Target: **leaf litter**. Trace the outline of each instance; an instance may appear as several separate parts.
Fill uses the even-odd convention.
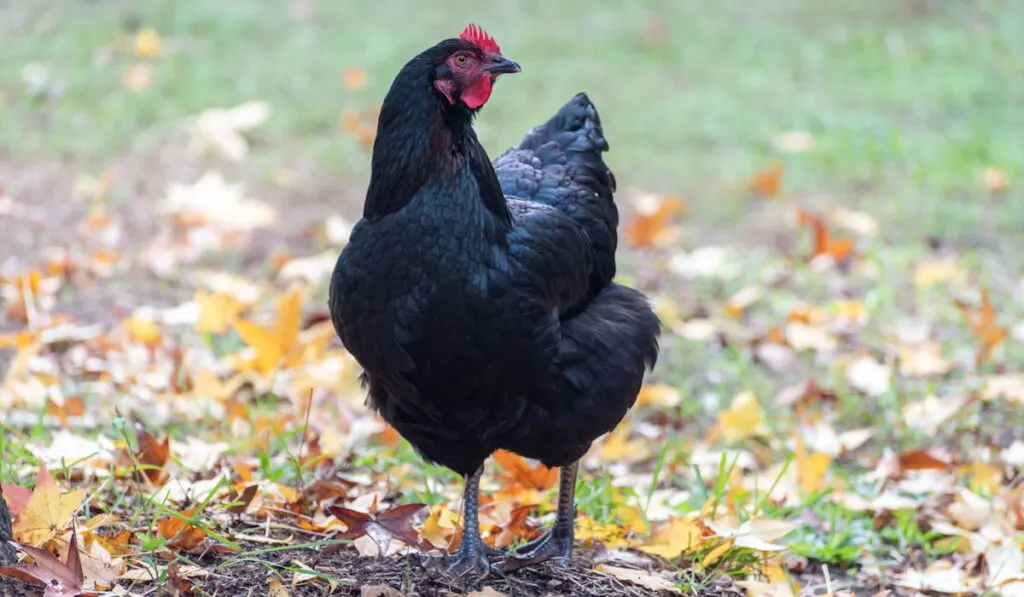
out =
[[[338,345],[323,305],[323,284],[352,224],[335,214],[306,231],[315,246],[309,254],[268,256],[260,274],[194,266],[208,254],[244,250],[281,226],[278,211],[217,170],[169,185],[156,213],[159,232],[137,253],[106,197],[119,183],[111,172],[82,176],[76,192],[91,205],[75,235],[26,264],[5,264],[0,274],[4,303],[0,347],[9,358],[0,390],[0,422],[21,447],[4,443],[3,491],[14,516],[14,538],[27,561],[0,574],[43,585],[50,595],[87,591],[240,591],[274,594],[498,594],[649,595],[654,594],[795,595],[828,581],[829,590],[1023,594],[1024,440],[1019,435],[1024,378],[1007,368],[1020,343],[1010,331],[1024,324],[1023,306],[1006,289],[983,286],[957,257],[928,254],[897,272],[885,265],[884,223],[840,204],[818,213],[787,198],[782,164],[772,164],[740,185],[750,201],[766,200],[791,216],[786,233],[811,248],[792,252],[769,247],[691,245],[684,199],[635,190],[623,201],[632,208],[623,237],[657,274],[637,282],[653,295],[668,331],[666,363],[643,390],[628,421],[597,444],[585,460],[577,526],[578,556],[567,570],[546,564],[462,588],[421,568],[417,554],[456,548],[462,528],[457,485],[451,475],[423,464],[388,426],[365,410],[357,365]],[[481,525],[486,543],[504,549],[537,537],[552,518],[557,472],[502,451],[493,458],[482,484]],[[131,276],[140,265],[167,279],[184,279],[195,294],[177,305],[139,305],[106,321],[82,320],[65,311],[58,297],[83,285]],[[251,151],[250,136],[272,113],[266,101],[206,111],[192,120],[190,146],[197,154],[242,163]],[[372,144],[374,106],[347,110],[342,126],[359,144]],[[145,29],[132,42],[139,63],[158,70],[165,39]],[[797,130],[775,140],[785,154],[809,151],[813,139]],[[876,298],[887,285],[913,288],[920,306]],[[366,75],[354,67],[341,74],[346,88],[360,89]],[[995,193],[1007,185],[987,172],[985,185]],[[693,365],[673,365],[677,355],[698,355]]]

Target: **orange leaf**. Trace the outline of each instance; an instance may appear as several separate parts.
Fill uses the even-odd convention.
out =
[[[901,469],[906,471],[911,470],[945,470],[949,468],[950,464],[932,455],[923,449],[901,453],[898,458]]]
[[[798,225],[810,227],[813,233],[813,247],[811,259],[824,255],[830,256],[834,261],[839,262],[845,261],[853,256],[855,247],[853,239],[849,237],[833,238],[827,226],[821,218],[809,212],[798,209],[796,213]]]
[[[981,306],[977,313],[972,312],[971,307],[960,301],[955,301],[955,305],[961,312],[972,332],[978,345],[978,351],[976,355],[976,365],[980,366],[989,359],[993,350],[1001,344],[1009,336],[1006,328],[999,325],[996,321],[996,316],[987,288],[981,288]]]
[[[175,517],[166,517],[157,522],[157,531],[158,535],[168,540],[168,546],[175,549],[187,551],[196,547],[206,538],[205,532],[185,520]],[[183,518],[192,518],[197,512],[196,507],[179,512]]]
[[[504,450],[498,450],[493,456],[500,466],[509,474],[505,476],[509,481],[528,489],[543,490],[553,486],[557,482],[559,474],[557,469],[549,468],[539,464],[535,467],[531,467],[523,458],[511,452]]]
[[[357,67],[346,68],[342,73],[342,82],[344,86],[349,89],[356,90],[363,89],[367,83],[367,77],[366,72],[364,69]]]
[[[672,238],[669,224],[674,216],[686,210],[686,201],[680,198],[644,194],[637,202],[635,213],[626,232],[626,237],[634,247],[648,247],[669,242]]]
[[[84,415],[85,409],[84,400],[79,396],[74,396],[65,399],[62,405],[50,400],[47,409],[48,413],[60,419],[61,423],[64,428],[69,428],[69,417],[80,417]]]
[[[750,189],[765,198],[772,198],[778,195],[781,186],[781,182],[783,171],[783,165],[777,163],[765,170],[754,175],[748,184]]]
[[[138,428],[137,433],[138,450],[134,453],[139,465],[140,472],[154,485],[162,485],[168,474],[163,470],[170,456],[169,436],[165,437],[162,442],[158,442],[154,436],[144,429]]]

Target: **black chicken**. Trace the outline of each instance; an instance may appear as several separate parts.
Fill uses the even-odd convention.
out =
[[[567,561],[573,548],[574,494],[578,461],[597,437],[614,429],[634,403],[645,373],[656,361],[660,323],[643,294],[614,283],[618,212],[612,197],[616,181],[600,155],[608,149],[597,112],[585,94],[578,94],[555,114],[491,164],[472,127],[473,116],[486,102],[499,75],[521,70],[481,28],[471,24],[458,38],[446,39],[410,60],[396,77],[381,108],[364,211],[335,267],[328,298],[333,323],[343,343],[363,368],[369,404],[427,459],[465,476],[465,533],[457,553],[449,557],[451,574],[487,574],[489,549],[481,541],[477,516],[478,484],[484,461],[499,447],[562,469],[556,521],[548,533],[520,550],[521,559]]]

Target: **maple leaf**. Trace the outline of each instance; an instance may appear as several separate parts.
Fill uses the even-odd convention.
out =
[[[301,312],[301,296],[297,288],[276,299],[277,315],[273,326],[268,328],[246,320],[235,321],[235,329],[246,344],[256,352],[252,363],[256,370],[264,374],[272,372],[298,348],[298,340]]]
[[[343,539],[356,539],[366,535],[376,544],[379,554],[383,556],[387,552],[392,540],[396,538],[407,544],[420,550],[430,550],[433,546],[420,538],[412,526],[411,518],[425,508],[427,504],[408,504],[399,506],[373,514],[369,514],[334,505],[328,507],[328,511],[346,525],[346,529],[338,536]]]
[[[33,558],[33,565],[5,566],[0,567],[0,575],[45,584],[44,597],[54,597],[66,595],[78,595],[82,592],[84,577],[77,541],[76,533],[72,531],[70,546],[66,560],[62,562],[47,550],[21,544],[16,544],[18,548]]]
[[[993,350],[999,346],[1008,337],[1008,329],[996,323],[996,316],[987,288],[981,288],[981,304],[976,314],[966,303],[958,300],[954,303],[961,312],[972,332],[978,345],[978,350],[975,361],[977,367],[988,361]]]
[[[554,468],[549,468],[542,465],[531,466],[521,457],[506,450],[498,450],[493,455],[495,460],[507,473],[504,477],[512,484],[528,489],[537,490],[544,490],[553,486],[558,481],[558,470]]]
[[[12,528],[14,538],[19,542],[34,547],[39,547],[47,543],[65,528],[80,505],[86,493],[82,490],[75,490],[62,494],[45,469],[41,467],[36,486],[22,508]]]

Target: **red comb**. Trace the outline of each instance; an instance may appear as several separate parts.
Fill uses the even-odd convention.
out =
[[[464,40],[474,43],[481,49],[486,52],[492,54],[500,54],[500,49],[497,43],[489,34],[476,24],[470,24],[462,31],[459,37]]]

